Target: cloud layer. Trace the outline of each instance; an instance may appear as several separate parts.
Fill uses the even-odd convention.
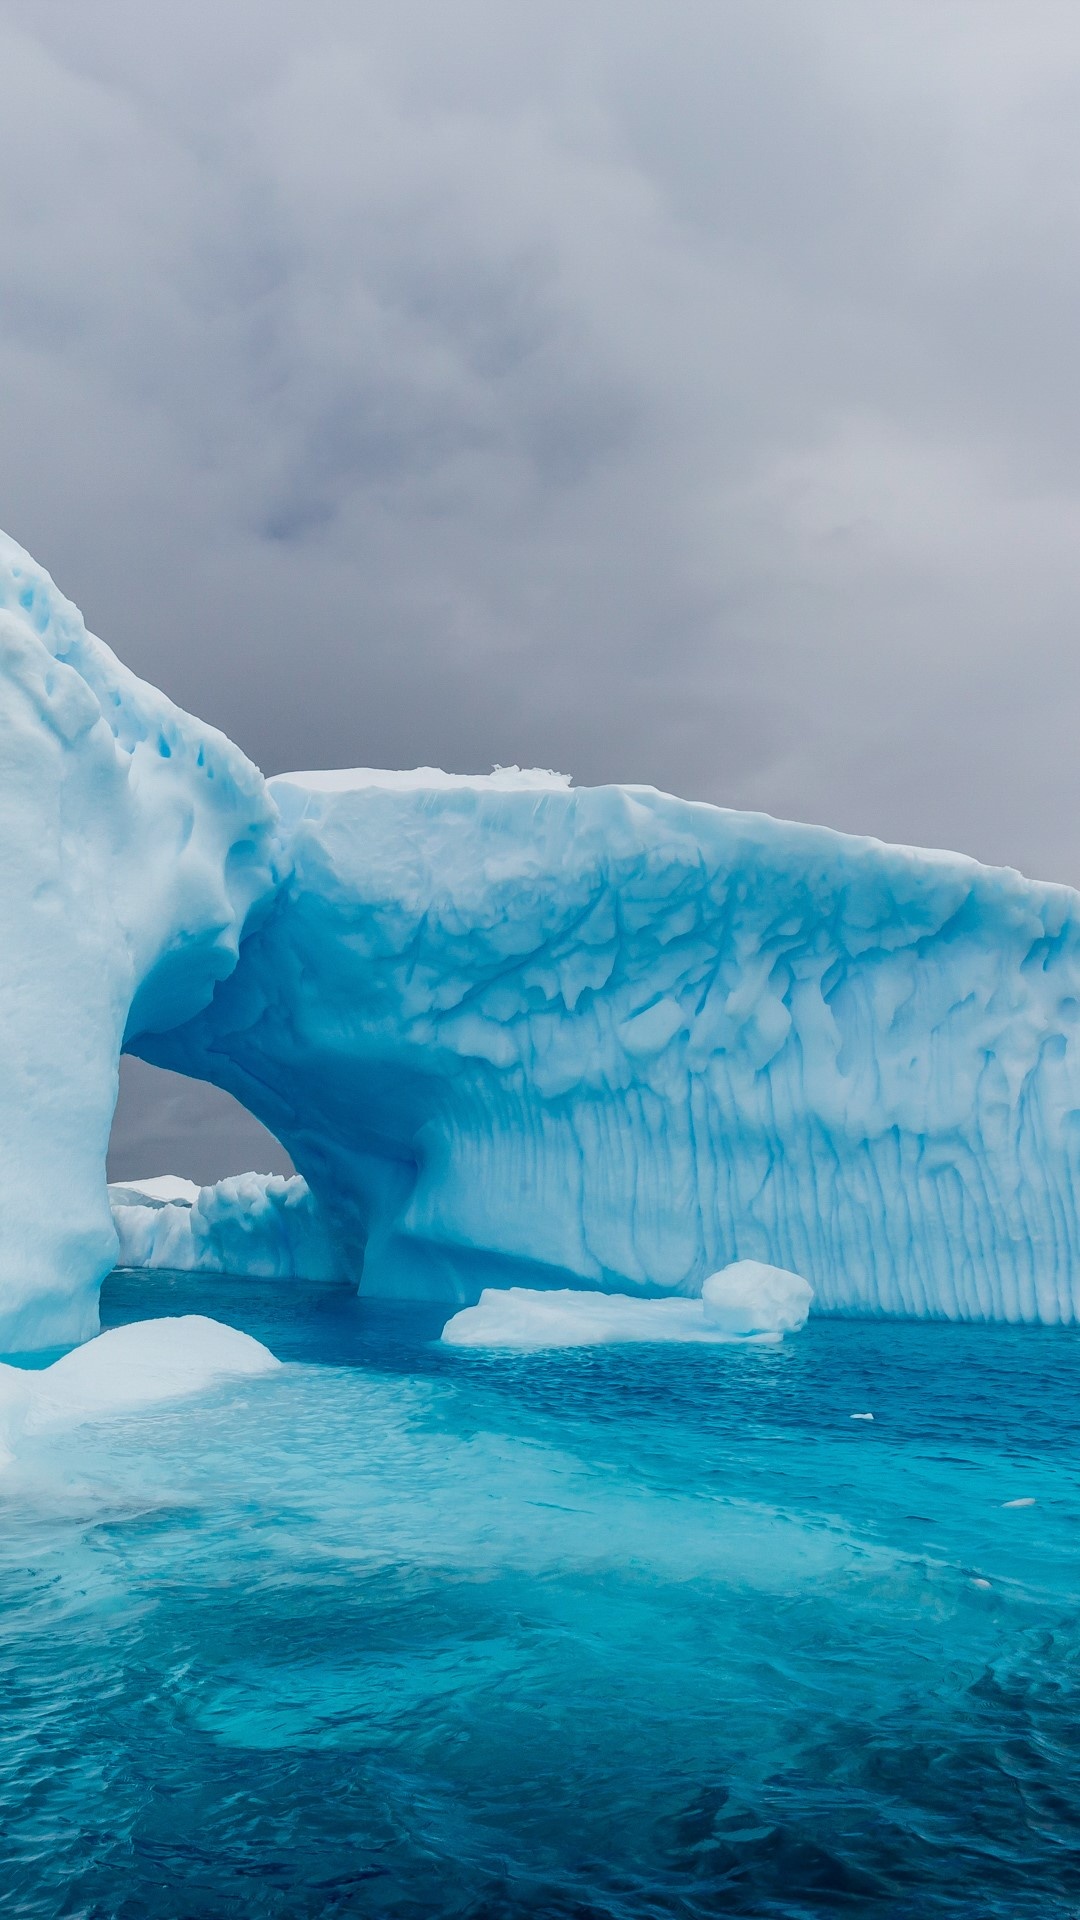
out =
[[[1080,699],[1080,391],[1075,374],[1080,265],[1080,20],[1069,4],[918,0],[652,4],[409,0],[241,0],[149,9],[135,0],[7,0],[0,88],[0,522],[34,551],[130,664],[232,734],[267,770],[324,764],[558,765],[583,782],[623,778],[901,840],[943,844],[1080,884],[1073,763]]]

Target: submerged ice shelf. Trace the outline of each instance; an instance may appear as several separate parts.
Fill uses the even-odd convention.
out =
[[[228,1088],[281,1138],[306,1184],[303,1202],[244,1181],[159,1220],[143,1196],[116,1205],[127,1259],[200,1265],[216,1259],[348,1275],[371,1293],[474,1303],[485,1288],[520,1286],[694,1299],[708,1273],[743,1259],[805,1274],[818,1309],[1070,1324],[1080,1314],[1080,898],[974,862],[682,801],[640,786],[574,790],[561,775],[504,768],[487,777],[352,770],[263,778],[233,745],[126,671],[24,552],[0,546],[0,725],[3,729],[0,1062],[10,1093],[0,1113],[8,1191],[0,1219],[0,1351],[53,1345],[93,1331],[98,1283],[119,1252],[103,1168],[121,1048]]]

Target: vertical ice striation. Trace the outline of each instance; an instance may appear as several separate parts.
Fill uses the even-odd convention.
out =
[[[194,720],[124,668],[28,555],[0,534],[0,1151],[6,1182],[0,1221],[0,1352],[61,1344],[96,1330],[98,1285],[117,1249],[106,1191],[105,1160],[123,1040],[187,1019],[209,1000],[215,984],[235,963],[242,928],[254,903],[270,889],[275,812],[259,773],[224,736]]]
[[[144,1057],[219,1081],[277,1132],[310,1183],[366,1291],[471,1300],[489,1283],[695,1294],[705,1276],[735,1260],[761,1260],[806,1276],[818,1308],[1057,1323],[1080,1315],[1080,900],[1070,891],[976,863],[688,803],[642,788],[571,789],[556,777],[498,774],[488,779],[362,773],[283,777],[271,783],[289,844],[289,871],[270,912],[244,941],[239,965],[191,1023],[135,1041]]]

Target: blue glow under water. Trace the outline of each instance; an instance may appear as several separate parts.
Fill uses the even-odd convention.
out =
[[[5,1913],[23,1916],[394,1916],[544,1917],[864,1914],[1072,1919],[1080,1912],[1080,1337],[1067,1331],[818,1320],[780,1349],[609,1349],[519,1357],[440,1349],[417,1307],[388,1310],[279,1283],[118,1274],[105,1290],[105,1322],[198,1309],[247,1328],[297,1365],[192,1402],[43,1440],[0,1480],[0,1846]]]

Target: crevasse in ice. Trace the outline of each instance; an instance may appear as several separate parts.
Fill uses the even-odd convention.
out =
[[[0,548],[0,943],[0,1138],[8,1184],[0,1224],[0,1351],[59,1343],[93,1331],[97,1283],[118,1253],[103,1172],[120,1048],[228,1087],[280,1137],[307,1183],[341,1269],[374,1294],[427,1295],[464,1305],[491,1285],[696,1296],[707,1274],[744,1259],[802,1274],[822,1309],[1055,1322],[1079,1317],[1080,903],[1075,893],[955,856],[914,851],[624,787],[575,790],[559,776],[504,769],[489,777],[359,772],[262,777],[234,746],[126,671],[24,553],[6,541]],[[259,1239],[238,1188],[229,1243],[249,1253]]]

